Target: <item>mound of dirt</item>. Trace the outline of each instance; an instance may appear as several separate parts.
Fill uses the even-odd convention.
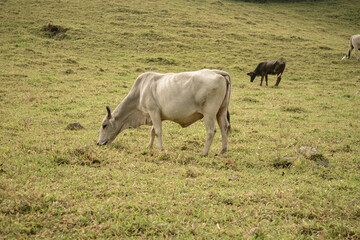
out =
[[[46,24],[48,25],[43,26],[41,30],[45,33],[45,36],[51,38],[55,38],[59,40],[61,40],[65,38],[66,36],[65,32],[66,33],[68,29],[58,25],[54,25],[50,23]]]
[[[85,128],[80,124],[81,123],[75,122],[73,123],[68,124],[68,127],[67,125],[66,130],[80,130]]]

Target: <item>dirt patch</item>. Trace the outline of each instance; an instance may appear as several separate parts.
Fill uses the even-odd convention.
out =
[[[80,130],[85,128],[80,124],[81,123],[75,122],[73,123],[68,124],[68,127],[67,125],[66,130]]]
[[[63,27],[59,25],[54,25],[50,23],[46,24],[48,25],[43,26],[41,30],[45,35],[46,37],[50,38],[54,38],[58,40],[61,40],[67,37],[66,33],[68,30],[68,29]]]
[[[166,65],[177,65],[177,62],[173,59],[169,58],[157,57],[149,57],[145,59],[145,62],[148,63],[154,63]]]
[[[289,168],[291,167],[293,163],[292,162],[285,159],[275,159],[273,163],[272,164],[273,167],[277,169],[284,168]]]
[[[281,110],[286,112],[297,113],[302,113],[306,111],[303,109],[304,108],[294,106],[291,106],[287,107],[282,107]]]
[[[246,97],[241,100],[247,102],[257,103],[260,101],[254,98]]]

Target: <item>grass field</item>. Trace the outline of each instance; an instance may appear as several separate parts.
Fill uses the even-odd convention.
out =
[[[354,58],[339,61],[347,53],[350,35],[359,34],[360,6],[349,0],[310,1],[260,4],[226,0],[152,0],[146,1],[54,0],[0,0],[0,239],[46,239],[133,238],[146,239],[169,238],[194,239],[360,239],[360,62]],[[197,70],[204,68],[214,68],[229,72],[232,78],[232,92],[230,106],[232,133],[229,138],[228,153],[216,156],[221,146],[221,132],[217,132],[208,157],[200,157],[206,135],[203,120],[183,129],[172,122],[163,122],[164,151],[146,149],[150,135],[148,126],[126,130],[110,146],[102,147],[95,146],[101,122],[106,113],[106,104],[113,110],[128,93],[136,77],[144,71],[177,72]],[[255,69],[258,62],[278,59],[286,61],[286,68],[279,87],[273,87],[277,77],[269,75],[269,87],[259,87],[259,77],[252,84],[246,73]],[[303,146],[315,147],[318,151],[313,155],[300,154],[298,149]],[[85,129],[69,130],[67,125],[78,121]]]

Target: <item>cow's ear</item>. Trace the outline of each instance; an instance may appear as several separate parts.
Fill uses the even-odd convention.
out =
[[[250,76],[252,74],[250,72],[246,74]]]
[[[108,118],[111,118],[111,111],[109,106],[106,106],[107,113],[108,115],[107,114]]]

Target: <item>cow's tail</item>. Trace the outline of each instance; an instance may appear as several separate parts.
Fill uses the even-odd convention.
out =
[[[281,62],[284,64],[281,64],[281,68],[280,75],[281,77],[285,69],[286,65],[286,63],[285,62]]]
[[[223,102],[221,106],[221,108],[224,108],[225,106],[227,113],[227,134],[229,135],[231,132],[230,117],[229,108],[231,89],[231,78],[229,74],[227,72],[219,70],[211,70],[213,71],[217,74],[218,74],[224,77],[226,81],[227,87],[226,94]]]

